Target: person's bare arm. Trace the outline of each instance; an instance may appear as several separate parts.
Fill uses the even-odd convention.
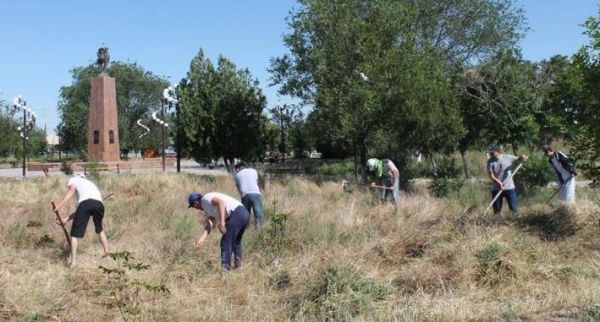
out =
[[[217,207],[219,214],[219,229],[223,235],[226,233],[225,222],[225,202],[218,198],[216,197],[212,199],[211,204]]]
[[[63,198],[56,206],[53,210],[53,211],[57,211],[61,209],[70,199],[72,199],[76,192],[75,187],[76,186],[70,185],[68,189],[68,190]],[[70,215],[69,217],[63,218],[61,218],[61,224],[63,224],[63,225],[71,219]]]
[[[392,176],[395,183],[395,180],[399,178],[399,172],[397,168],[393,168],[395,169],[392,169]]]
[[[501,190],[503,190],[504,186],[503,182],[498,179],[491,170],[490,172],[489,170],[488,174],[490,179],[494,182],[499,185]]]
[[[210,217],[207,218],[203,232],[197,241],[195,245],[196,250],[197,248],[198,250],[205,241],[212,230],[212,229],[214,225],[214,218]]]

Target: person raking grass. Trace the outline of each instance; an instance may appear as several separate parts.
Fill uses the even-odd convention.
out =
[[[223,272],[229,272],[231,268],[231,257],[233,252],[234,258],[234,264],[233,268],[241,268],[242,264],[242,239],[248,224],[249,218],[249,214],[246,208],[237,200],[227,195],[216,192],[210,192],[203,196],[200,193],[194,192],[188,196],[188,206],[202,211],[206,219],[203,232],[195,244],[195,249],[200,249],[203,244],[214,227],[218,225],[222,235],[220,243],[221,253],[221,263]]]
[[[71,237],[71,252],[69,261],[67,265],[73,269],[77,264],[77,254],[78,240],[84,237],[90,217],[92,217],[95,228],[95,232],[99,235],[104,254],[108,253],[108,241],[102,225],[105,211],[101,194],[97,186],[92,182],[88,180],[84,174],[80,173],[75,173],[67,182],[68,189],[64,197],[56,206],[52,211],[59,211],[76,193],[78,198],[78,204],[75,213],[70,216],[57,219],[57,224],[61,225],[65,225],[68,221],[73,220],[70,233]]]
[[[507,200],[510,210],[515,214],[518,210],[518,202],[516,188],[511,174],[513,165],[516,164],[526,162],[528,158],[526,155],[517,156],[502,153],[502,148],[496,144],[489,145],[488,152],[490,157],[487,161],[487,169],[488,175],[492,183],[492,200],[499,193],[501,192],[501,196],[493,203],[494,214],[498,214],[502,211],[503,197]]]
[[[393,162],[388,159],[381,160],[373,158],[366,161],[366,169],[370,176],[375,178],[375,180],[385,188],[381,188],[381,201],[385,202],[388,198],[391,195],[395,203],[398,204],[400,195],[399,184],[399,171]],[[377,182],[373,182],[371,186],[375,187]]]
[[[548,145],[544,145],[542,148],[543,153],[548,158],[550,165],[557,175],[559,184],[558,197],[560,201],[567,204],[571,204],[575,202],[575,190],[576,186],[575,177],[577,174],[575,165],[575,161],[563,152],[561,151],[555,151]]]

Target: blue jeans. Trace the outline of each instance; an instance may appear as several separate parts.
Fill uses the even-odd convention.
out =
[[[504,190],[499,198],[495,201],[493,205],[494,213],[497,214],[501,213],[503,202],[503,198],[506,198],[510,209],[513,213],[517,212],[518,208],[518,203],[516,189],[511,189],[509,190]],[[492,191],[492,198],[494,198],[499,191],[495,190],[496,191]]]
[[[249,219],[248,211],[244,207],[240,206],[233,211],[226,220],[225,226],[226,228],[226,233],[222,235],[220,243],[221,251],[221,260],[223,269],[228,270],[231,268],[231,256],[233,252],[236,267],[240,267],[242,262],[242,238],[248,223]]]
[[[244,206],[248,211],[248,212],[252,211],[254,215],[255,219],[255,223],[257,227],[262,227],[264,220],[264,215],[261,195],[256,193],[249,193],[242,197],[241,201]]]
[[[396,204],[398,204],[399,200],[400,193],[399,186],[399,179],[394,180],[391,178],[385,178],[383,181],[383,186],[391,188],[393,188],[393,190],[387,189],[381,189],[381,198],[382,202],[386,202],[389,198],[391,195],[393,199]]]

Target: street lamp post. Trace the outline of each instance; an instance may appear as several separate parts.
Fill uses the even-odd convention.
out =
[[[162,117],[164,120],[165,108],[171,109],[175,106],[176,113],[178,118],[179,111],[178,100],[176,91],[176,87],[170,86],[163,91],[163,96],[164,102],[162,112]],[[176,133],[177,165],[177,172],[180,172],[180,149],[179,145],[180,141],[178,129]],[[165,149],[166,141],[164,131],[168,124],[165,123],[165,125],[163,128],[163,172],[165,167]]]
[[[22,126],[16,128],[20,131],[20,135],[22,139],[23,150],[22,157],[22,174],[24,178],[26,177],[27,159],[27,145],[29,130],[35,126],[36,115],[27,105],[26,101],[20,96],[15,97],[13,101],[13,108],[16,110],[22,110],[23,114],[23,121]]]

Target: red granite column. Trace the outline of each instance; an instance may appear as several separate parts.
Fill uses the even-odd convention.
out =
[[[118,117],[116,99],[115,79],[105,75],[101,75],[91,80],[91,90],[88,129],[88,161],[95,161],[104,162],[111,161],[120,161],[120,155],[118,125]]]

